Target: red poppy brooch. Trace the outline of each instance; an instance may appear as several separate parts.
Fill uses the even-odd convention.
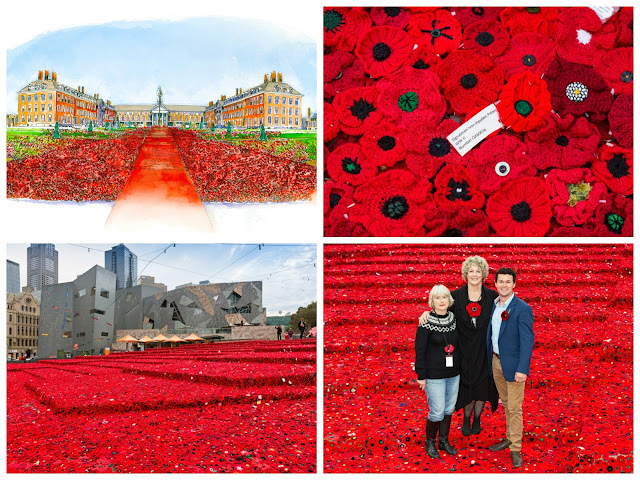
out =
[[[501,317],[502,321],[506,321],[509,317],[509,313],[508,311],[504,311],[501,313]]]
[[[478,317],[480,316],[481,312],[481,305],[476,302],[472,302],[467,305],[466,309],[469,316],[473,318]]]

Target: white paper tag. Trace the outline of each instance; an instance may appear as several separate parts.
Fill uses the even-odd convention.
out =
[[[446,367],[453,367],[453,356],[449,355],[447,355],[446,358]]]
[[[620,9],[620,7],[602,6],[598,6],[596,7],[590,7],[599,17],[603,23],[604,23],[612,17],[614,13],[617,13]]]
[[[505,126],[500,121],[498,112],[495,105],[491,104],[463,124],[447,137],[449,141],[459,154],[463,156],[479,143],[491,134]]]

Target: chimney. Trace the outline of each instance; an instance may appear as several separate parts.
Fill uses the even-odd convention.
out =
[[[44,79],[47,80],[48,80],[49,75],[49,71],[47,70],[45,70],[45,75]]]
[[[110,106],[111,105],[111,101],[109,100],[107,100],[107,104]]]
[[[264,74],[264,83],[267,83],[268,81],[268,75],[266,74]]]
[[[77,89],[77,90],[79,94],[81,90],[81,86],[78,86]]]
[[[241,87],[239,90],[239,94],[242,94],[242,90]]]
[[[309,106],[308,111],[308,117],[309,119],[311,115],[310,114],[311,110]]]
[[[84,86],[82,86],[82,92],[84,95]]]
[[[271,81],[274,82],[276,81],[276,72],[274,71],[272,71],[271,76]]]
[[[38,80],[42,80],[43,78],[43,71],[39,71],[38,74]]]
[[[282,82],[282,73],[278,73],[278,82]]]
[[[210,101],[209,104],[210,107],[213,106],[213,101]]]
[[[56,72],[52,72],[52,80],[55,82],[57,82],[57,74]]]

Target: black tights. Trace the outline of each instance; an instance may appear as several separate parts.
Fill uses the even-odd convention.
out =
[[[474,419],[479,419],[481,415],[485,405],[486,401],[476,400],[472,401],[464,407],[464,418],[470,418],[472,411],[474,414]]]

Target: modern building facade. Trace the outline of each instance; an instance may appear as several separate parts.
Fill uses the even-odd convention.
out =
[[[32,244],[27,250],[27,285],[33,290],[41,290],[46,286],[58,283],[58,253],[53,244]]]
[[[6,293],[6,299],[7,309],[6,313],[7,329],[7,359],[17,360],[22,356],[31,357],[36,355],[38,350],[38,335],[40,311],[40,304],[38,300],[32,296],[30,289],[26,287],[23,292],[15,293]]]
[[[20,267],[18,263],[12,261],[7,259],[7,269],[6,273],[7,287],[6,293],[21,293],[20,280]]]
[[[116,289],[122,289],[131,287],[136,285],[137,275],[137,256],[130,251],[125,245],[120,244],[105,252],[105,268],[110,271],[115,273],[117,277]]]
[[[142,285],[151,286],[159,289],[163,291],[163,292],[167,292],[167,287],[165,284],[161,283],[155,281],[155,277],[151,276],[149,276],[141,275],[138,279],[138,285]]]

